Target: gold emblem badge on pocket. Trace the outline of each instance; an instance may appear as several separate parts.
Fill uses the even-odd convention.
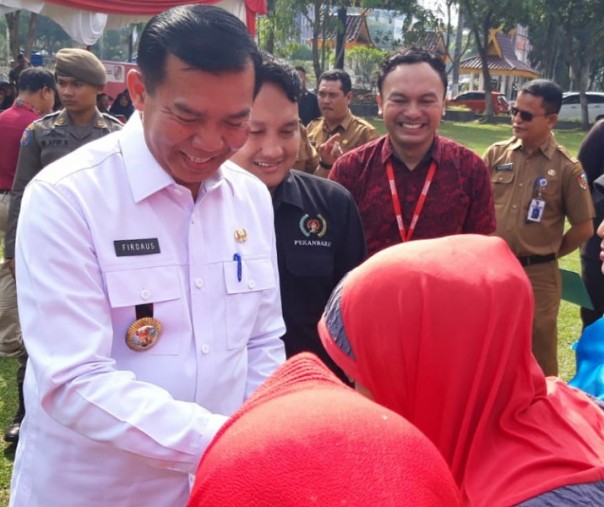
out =
[[[134,351],[145,351],[151,349],[158,341],[162,331],[162,325],[157,319],[150,317],[144,317],[137,320],[128,327],[125,339],[127,346]]]

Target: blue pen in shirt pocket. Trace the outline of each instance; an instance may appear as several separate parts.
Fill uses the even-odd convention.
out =
[[[238,282],[241,282],[242,278],[242,258],[240,254],[236,252],[233,256],[233,261],[237,261],[237,276]]]

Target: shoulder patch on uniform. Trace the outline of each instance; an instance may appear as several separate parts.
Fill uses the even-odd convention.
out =
[[[23,132],[21,139],[20,144],[21,147],[25,147],[29,145],[31,142],[33,138],[33,129],[34,129],[33,125],[29,125]]]
[[[588,190],[588,181],[586,176],[585,173],[580,174],[582,175],[577,176],[577,180],[581,189],[586,190]]]

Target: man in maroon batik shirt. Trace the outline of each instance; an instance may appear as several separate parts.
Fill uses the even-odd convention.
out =
[[[384,61],[378,82],[379,93],[377,99],[388,134],[381,138],[342,155],[330,171],[329,178],[345,186],[353,195],[361,213],[369,255],[402,241],[431,238],[461,233],[491,234],[495,229],[495,214],[489,172],[480,157],[470,150],[436,133],[444,111],[447,77],[444,62],[425,51],[412,49],[391,54]]]
[[[21,138],[26,127],[41,116],[51,112],[55,101],[56,87],[54,77],[49,71],[39,68],[28,68],[19,73],[19,91],[18,96],[11,107],[0,114],[0,155],[0,227],[0,242],[3,246],[7,226],[11,189],[17,165]],[[20,363],[17,375],[19,402],[17,413],[3,436],[7,442],[17,442],[19,433],[20,424],[24,416],[23,390],[22,390],[27,358],[23,344],[17,306],[16,286],[9,262],[0,257],[0,357],[16,357]]]

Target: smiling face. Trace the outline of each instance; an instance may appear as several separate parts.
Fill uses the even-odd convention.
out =
[[[298,106],[296,102],[292,102],[281,88],[270,82],[263,84],[253,105],[250,120],[250,135],[244,146],[232,157],[233,161],[259,178],[265,183],[271,192],[286,178],[296,159],[300,140],[300,129],[298,117]]]
[[[403,161],[410,155],[425,154],[432,144],[436,130],[439,126],[444,110],[444,98],[445,90],[439,74],[426,62],[399,65],[384,78],[381,93],[376,97],[395,152]]]
[[[253,100],[254,86],[254,68],[251,62],[242,70],[215,74],[193,68],[173,55],[168,55],[165,64],[165,79],[150,93],[146,90],[142,74],[138,71],[131,71],[128,76],[128,87],[135,107],[141,111],[146,143],[157,162],[179,183],[190,189],[194,198],[196,198],[201,182],[210,177],[219,169],[220,165],[245,143],[249,132],[248,119]]]

